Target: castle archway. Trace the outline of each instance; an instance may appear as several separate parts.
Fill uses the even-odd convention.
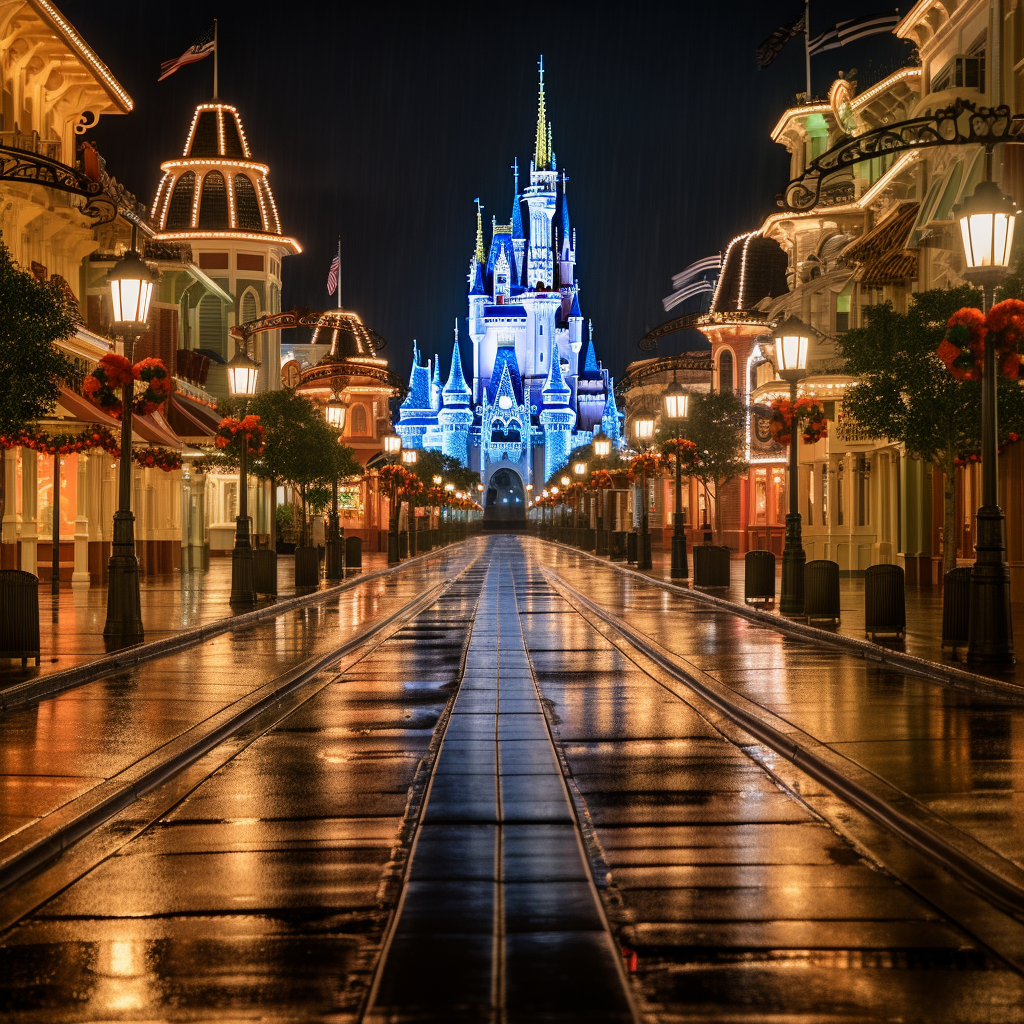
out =
[[[500,467],[491,474],[487,482],[484,505],[484,524],[503,524],[526,523],[526,503],[525,490],[522,479],[516,470],[506,467]]]

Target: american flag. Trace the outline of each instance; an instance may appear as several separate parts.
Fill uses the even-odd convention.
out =
[[[184,65],[201,60],[214,51],[216,46],[215,24],[211,24],[210,28],[197,39],[193,45],[178,58],[161,63],[159,81],[163,80],[175,72]]]
[[[327,284],[328,294],[333,295],[338,285],[338,280],[340,269],[340,258],[337,254],[333,259],[328,273]]]
[[[808,48],[811,56],[846,45],[846,44],[874,34],[887,33],[894,31],[900,20],[898,12],[887,13],[882,12],[845,21],[841,21],[809,41]]]

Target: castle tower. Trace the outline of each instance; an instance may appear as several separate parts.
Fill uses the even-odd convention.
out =
[[[563,377],[557,345],[552,342],[548,377],[542,391],[543,409],[538,417],[545,433],[545,480],[567,463],[571,448],[570,436],[576,421],[576,415],[569,405],[570,390]]]
[[[429,363],[425,366],[420,364],[420,353],[416,342],[414,339],[412,365],[410,373],[408,392],[400,407],[400,418],[395,428],[402,438],[403,447],[407,449],[423,449],[423,441],[428,429],[437,425],[438,420],[436,411],[431,407],[431,372]]]
[[[474,416],[471,408],[472,392],[464,377],[458,338],[458,320],[455,322],[455,337],[449,378],[442,392],[443,406],[438,415],[438,420],[442,433],[442,453],[458,460],[463,467],[468,466],[468,439]]]
[[[552,236],[552,223],[556,206],[557,175],[554,156],[551,147],[551,130],[546,117],[543,60],[541,56],[538,110],[534,158],[531,163],[530,184],[524,191],[523,196],[528,206],[530,228],[524,284],[535,289],[539,283],[544,288],[552,287],[554,279],[554,266]]]
[[[220,295],[209,292],[195,299],[195,289],[181,295],[181,320],[186,329],[184,348],[209,350],[227,361],[235,354],[228,336],[229,327],[281,309],[281,261],[285,256],[302,252],[298,242],[284,235],[269,179],[269,167],[253,159],[237,108],[217,101],[197,105],[182,156],[160,164],[163,173],[150,211],[156,231],[154,242],[185,243],[192,249],[194,263],[222,290]],[[280,333],[263,333],[252,340],[256,350],[250,353],[261,364],[259,390],[280,388]],[[211,372],[209,387],[214,394],[227,394],[227,381],[222,366]]]

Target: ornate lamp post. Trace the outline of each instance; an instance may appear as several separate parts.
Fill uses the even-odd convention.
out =
[[[652,567],[651,543],[649,529],[649,519],[646,465],[641,470],[641,482],[642,486],[639,543],[637,558],[637,568],[641,571],[650,571]],[[642,453],[647,450],[654,433],[654,418],[647,415],[641,415],[633,421],[634,436]]]
[[[789,511],[786,517],[785,543],[783,553],[780,611],[783,616],[800,617],[804,612],[804,570],[806,557],[802,544],[802,521],[799,509],[798,456],[799,430],[798,418],[794,408],[790,430],[789,471]],[[798,383],[805,375],[809,342],[809,328],[796,318],[790,317],[777,329],[774,339],[776,372],[790,384],[790,403],[796,405]]]
[[[663,400],[667,420],[675,425],[676,443],[673,532],[671,544],[671,579],[686,579],[689,575],[687,551],[682,505],[681,443],[683,422],[688,418],[688,408],[689,396],[678,383],[674,374],[672,383],[664,393]]]
[[[248,435],[243,432],[240,441],[240,484],[238,514],[236,518],[236,532],[232,555],[232,579],[230,604],[251,604],[256,602],[254,562],[247,503],[247,481]],[[230,394],[234,397],[248,398],[256,393],[259,366],[240,347],[227,366],[227,371]]]
[[[415,517],[415,503],[413,495],[407,492],[408,514],[408,551],[409,557],[414,557],[417,553],[417,531]],[[418,458],[418,451],[414,449],[407,449],[402,451],[401,456],[403,464],[412,472],[412,468],[416,465]]]
[[[342,532],[340,526],[338,503],[338,479],[332,480],[332,504],[325,561],[325,575],[328,580],[339,580],[344,578],[344,562]],[[325,418],[328,425],[340,435],[344,428],[349,403],[344,399],[336,387],[327,403],[325,410]],[[343,386],[341,380],[337,383]]]
[[[145,639],[141,611],[138,558],[135,551],[134,516],[131,510],[131,455],[133,386],[129,383],[122,386],[122,413],[120,449],[118,508],[114,515],[111,555],[108,564],[107,613],[103,637],[122,643],[137,643]],[[107,274],[111,294],[114,330],[122,337],[125,357],[131,362],[136,338],[147,329],[148,313],[156,276],[145,264],[134,250],[134,229],[133,247]],[[55,516],[60,505],[55,501]],[[59,571],[59,564],[55,564],[54,571]]]
[[[560,523],[563,534],[566,529],[566,522],[568,513],[567,502],[569,495],[568,489],[571,484],[571,479],[567,474],[560,477],[561,489],[563,496],[561,504],[561,510]],[[564,542],[564,535],[562,539]]]
[[[583,492],[583,479],[587,471],[587,464],[583,461],[576,461],[573,465],[573,472],[576,478],[576,504],[574,513],[576,530],[575,544],[582,549],[584,545],[583,533],[586,528],[583,524],[584,501]]]
[[[609,523],[609,530],[607,536],[603,528],[604,510],[604,493],[599,489],[597,493],[597,523],[595,553],[599,555],[607,554],[610,549],[610,537],[611,523]],[[597,433],[594,438],[592,448],[595,458],[599,460],[604,460],[610,456],[612,445],[611,440],[602,433]]]
[[[1006,559],[1005,517],[998,503],[998,453],[997,376],[995,362],[995,338],[992,332],[986,332],[982,384],[982,503],[977,512],[976,560],[971,574],[968,661],[1008,667],[1014,663],[1009,568]],[[984,313],[990,310],[996,287],[1007,276],[1017,210],[1013,202],[989,179],[978,184],[973,194],[965,201],[958,214],[966,262],[965,278],[983,289]],[[991,150],[985,155],[990,178],[991,156]]]
[[[398,533],[397,482],[392,480],[390,489],[388,541],[387,545],[388,565],[396,564],[400,561]],[[401,437],[394,430],[390,430],[382,436],[382,448],[391,465],[395,464],[402,449]]]

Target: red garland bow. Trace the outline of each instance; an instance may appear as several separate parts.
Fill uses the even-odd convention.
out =
[[[264,451],[264,430],[257,415],[247,415],[242,420],[232,417],[226,417],[220,421],[215,441],[216,446],[220,449],[224,449],[233,443],[239,436],[243,436],[246,440],[248,454],[258,455]]]
[[[26,431],[10,436],[0,435],[0,447],[7,449],[18,447],[24,447],[45,455],[72,454],[93,449],[99,449],[105,451],[116,459],[120,457],[120,449],[118,441],[107,427],[93,425],[76,434],[68,433],[49,434],[41,429]]]
[[[1021,360],[1020,351],[1024,336],[1024,301],[1017,299],[1007,299],[993,306],[987,316],[976,308],[965,307],[957,311],[947,322],[947,331],[935,353],[956,380],[981,380],[983,375],[985,339],[990,331],[995,337],[997,371],[1014,380],[1018,378]]]
[[[772,416],[769,423],[772,440],[779,444],[788,445],[791,439],[793,417],[795,412],[798,423],[803,422],[802,436],[805,443],[813,444],[827,436],[827,419],[824,408],[819,402],[809,398],[799,398],[794,404],[786,399],[777,399],[771,404]]]

